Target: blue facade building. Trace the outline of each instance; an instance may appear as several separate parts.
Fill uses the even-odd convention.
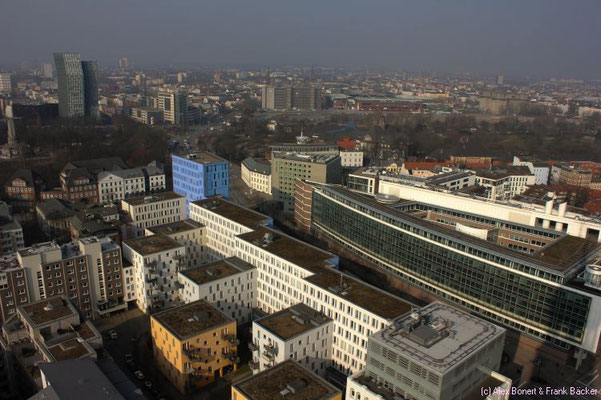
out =
[[[228,198],[229,192],[229,170],[227,161],[211,153],[202,152],[193,154],[181,155],[172,154],[173,191],[181,195],[185,196],[188,204],[193,201],[202,200],[208,197],[218,195]]]

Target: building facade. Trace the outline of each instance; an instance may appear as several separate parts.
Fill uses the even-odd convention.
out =
[[[206,300],[225,314],[235,319],[239,325],[252,321],[253,310],[256,306],[257,271],[253,266],[235,257],[230,257],[221,260],[183,270],[178,273],[178,278],[180,285],[180,299],[185,303],[193,302],[199,300]]]
[[[221,376],[230,369],[235,370],[239,361],[237,353],[236,321],[223,313],[205,301],[201,300],[156,313],[151,316],[150,324],[154,356],[154,360],[162,374],[183,394],[189,393],[194,389],[202,387],[214,381],[216,375]]]
[[[172,155],[172,159],[173,191],[181,195],[185,196],[187,203],[218,195],[227,198],[229,194],[229,165],[227,161],[213,154],[204,152],[200,153],[183,155]]]
[[[348,378],[345,398],[354,400],[365,399],[391,399],[395,397],[440,400],[450,400],[472,398],[472,393],[480,394],[480,387],[502,387],[507,393],[512,382],[495,372],[500,367],[505,335],[504,329],[440,302],[435,302],[409,315],[396,319],[391,326],[370,336],[368,350],[369,357],[365,370]]]
[[[178,271],[186,267],[184,263],[185,251],[185,246],[162,234],[157,234],[124,241],[123,246],[123,256],[132,266],[133,288],[135,292],[135,299],[137,307],[145,313],[155,311],[174,305],[179,298],[177,275]]]
[[[98,110],[98,89],[97,66],[96,61],[81,61],[79,53],[55,53],[54,58],[58,82],[59,108],[59,116],[68,118],[77,117],[93,117],[97,116]]]
[[[253,321],[252,330],[253,342],[249,345],[252,352],[252,359],[250,366],[254,374],[259,373],[289,359],[295,360],[302,366],[317,375],[324,376],[332,361],[333,321],[306,305],[300,303]]]
[[[226,201],[211,203],[212,199],[192,204],[191,216],[207,227],[208,245],[214,252],[222,254],[234,251],[236,256],[257,268],[257,307],[263,312],[274,313],[299,303],[303,303],[334,321],[332,356],[332,366],[343,373],[356,372],[364,368],[366,357],[367,337],[372,333],[388,325],[391,319],[409,312],[412,307],[409,303],[335,270],[338,260],[337,256],[292,238],[265,226],[271,219]],[[220,239],[212,242],[211,237]]]
[[[281,153],[275,152],[272,157],[272,193],[275,200],[281,202],[285,212],[294,212],[294,197],[296,185],[296,179],[303,179],[319,183],[341,183],[342,179],[342,168],[340,162],[340,156],[336,155],[312,155],[293,153]]]
[[[577,351],[595,351],[601,330],[596,311],[601,305],[601,299],[597,294],[581,289],[572,281],[588,262],[595,258],[599,248],[596,241],[590,241],[543,229],[538,231],[518,224],[508,225],[517,238],[520,229],[533,233],[550,242],[550,245],[533,252],[528,249],[521,249],[499,239],[494,244],[486,240],[473,240],[480,232],[475,226],[465,222],[470,228],[455,228],[456,233],[442,226],[445,222],[426,222],[410,211],[412,206],[405,204],[406,208],[385,205],[363,197],[341,188],[319,187],[313,193],[312,221],[314,230],[323,238],[331,241],[373,264],[411,284],[522,333],[563,348],[575,347]],[[552,257],[564,252],[575,255],[566,259]],[[501,224],[496,219],[489,224]]]
[[[0,93],[5,94],[11,94],[13,89],[12,86],[12,82],[11,75],[8,73],[0,73]]]
[[[131,238],[143,235],[146,228],[152,227],[169,223],[180,221],[186,218],[186,198],[174,192],[163,192],[146,196],[134,197],[127,199],[121,200],[121,209],[126,215],[126,219],[127,223],[122,226],[123,234],[124,238]]]
[[[162,234],[185,246],[185,253],[183,262],[185,266],[189,268],[204,264],[212,260],[212,258],[207,250],[206,245],[207,240],[206,233],[206,228],[194,220],[188,219],[183,220],[146,228],[145,233],[146,236],[158,234]]]
[[[269,161],[265,160],[259,160],[248,157],[241,162],[241,178],[248,187],[259,192],[270,194],[272,193],[271,170],[271,165]]]
[[[341,164],[343,168],[352,168],[363,167],[364,155],[362,151],[341,151],[340,154],[341,160]]]

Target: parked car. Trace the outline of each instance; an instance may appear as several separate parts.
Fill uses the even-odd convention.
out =
[[[117,339],[118,337],[117,331],[113,329],[109,331],[109,337],[112,339]]]
[[[125,361],[128,365],[129,364],[133,363],[133,358],[132,354],[128,353],[129,354],[125,354]]]
[[[145,377],[142,371],[138,370],[134,372],[135,377],[139,380],[144,380]]]
[[[145,381],[144,384],[145,385],[147,389],[151,389],[152,387],[152,383],[149,381]]]

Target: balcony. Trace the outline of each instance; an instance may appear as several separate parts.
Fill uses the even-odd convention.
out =
[[[269,362],[274,362],[275,360],[275,355],[269,352],[265,351],[262,355],[265,360]]]
[[[221,338],[224,340],[226,340],[231,346],[235,346],[239,345],[240,342],[239,341],[234,334],[222,334]]]
[[[251,370],[259,370],[260,366],[259,362],[253,360],[249,362],[249,366]]]
[[[209,361],[214,359],[214,356],[209,349],[197,348],[191,347],[189,348],[183,348],[183,354],[191,361],[189,362],[194,362]]]
[[[278,349],[272,344],[266,344],[264,345],[265,349],[265,352],[270,354],[274,355],[274,356],[278,354]]]
[[[257,351],[258,349],[258,345],[253,342],[249,342],[248,345],[249,350],[252,352]]]

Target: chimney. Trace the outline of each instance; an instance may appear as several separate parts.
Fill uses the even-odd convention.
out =
[[[567,209],[568,202],[564,202],[558,205],[558,216],[563,217],[565,216]]]

